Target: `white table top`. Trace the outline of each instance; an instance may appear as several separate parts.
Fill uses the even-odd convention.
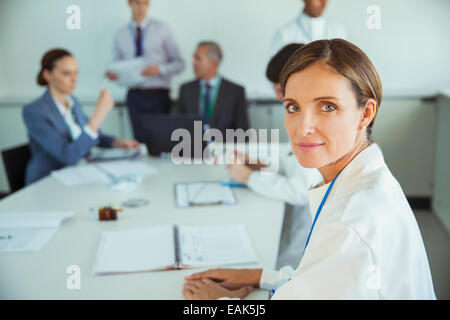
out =
[[[232,206],[200,207],[181,209],[175,207],[173,188],[175,182],[204,181],[217,181],[225,178],[226,170],[223,165],[191,165],[175,166],[170,160],[150,158],[144,160],[159,170],[158,174],[146,176],[138,191],[130,193],[110,191],[102,183],[95,183],[74,187],[66,187],[52,177],[48,177],[0,201],[0,214],[8,212],[52,211],[76,211],[75,215],[69,220],[65,222],[53,238],[38,252],[16,253],[0,253],[0,299],[184,299],[181,292],[185,276],[205,269],[163,271],[93,276],[92,271],[98,248],[101,232],[169,224],[190,225],[244,224],[258,258],[258,265],[232,266],[238,268],[275,267],[283,218],[284,205],[281,201],[266,199],[246,189],[238,188],[233,189],[239,204]],[[89,208],[108,205],[112,203],[119,205],[124,201],[132,198],[145,198],[149,200],[149,205],[139,208],[126,208],[120,213],[117,221],[99,221],[97,212],[91,212]],[[68,265],[78,265],[81,270],[81,290],[71,290],[67,288],[66,281],[70,275],[66,272]],[[267,291],[256,290],[247,298],[252,299],[268,299]]]

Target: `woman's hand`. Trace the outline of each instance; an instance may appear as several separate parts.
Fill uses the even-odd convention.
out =
[[[99,97],[97,101],[96,108],[88,124],[93,131],[97,132],[101,126],[101,125],[106,117],[113,108],[114,106],[114,101],[112,96],[107,89],[102,89],[100,92]]]
[[[128,149],[132,149],[140,147],[140,143],[138,141],[134,140],[128,140],[116,138],[113,142],[113,147],[116,148]]]
[[[246,185],[250,176],[253,172],[248,166],[241,164],[229,164],[226,166],[229,172],[230,177],[235,181]]]
[[[188,281],[184,284],[182,293],[187,299],[192,300],[215,300],[219,298],[225,297],[234,298],[244,298],[253,291],[253,287],[248,285],[236,290],[230,290],[225,288],[216,282],[206,278],[199,280]]]
[[[106,73],[107,78],[112,81],[114,81],[118,80],[119,76],[116,73],[108,71]]]
[[[259,286],[259,282],[262,274],[262,269],[241,269],[221,268],[216,269],[211,269],[203,272],[195,273],[189,276],[184,277],[187,282],[192,281],[204,279],[208,279],[213,280],[218,284],[227,289],[236,289],[241,288],[247,286]]]

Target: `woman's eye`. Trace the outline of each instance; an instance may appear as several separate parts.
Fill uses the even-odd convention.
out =
[[[337,109],[335,105],[327,103],[326,103],[322,105],[322,110],[328,112],[335,111]]]
[[[292,113],[297,111],[300,109],[296,106],[291,104],[287,106],[286,109],[288,113]]]

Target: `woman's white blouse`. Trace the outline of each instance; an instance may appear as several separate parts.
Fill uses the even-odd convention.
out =
[[[273,299],[436,299],[429,266],[422,238],[413,213],[399,184],[386,166],[380,149],[376,144],[372,144],[355,157],[347,166],[336,180],[317,221],[304,255],[296,270],[286,267],[279,271],[264,269],[260,283],[260,287],[275,290]],[[327,184],[309,191],[310,211],[313,218],[328,187]],[[300,255],[304,248],[297,248]]]

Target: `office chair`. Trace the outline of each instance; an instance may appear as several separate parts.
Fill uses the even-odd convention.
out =
[[[30,149],[29,144],[25,144],[19,146],[3,150],[1,152],[10,190],[10,193],[17,191],[25,186],[25,172],[27,164],[31,157],[31,153]]]

